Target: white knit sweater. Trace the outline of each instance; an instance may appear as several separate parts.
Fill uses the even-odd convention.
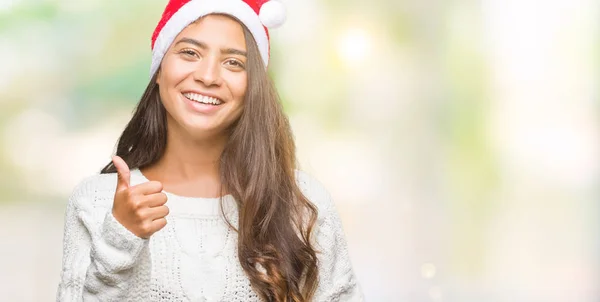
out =
[[[62,273],[57,295],[57,301],[222,301],[230,302],[245,301],[262,301],[255,292],[240,265],[237,255],[237,234],[227,226],[221,214],[219,198],[195,198],[178,196],[167,192],[168,200],[166,204],[170,210],[167,225],[148,239],[143,239],[136,236],[115,220],[111,210],[116,186],[116,174],[96,174],[81,182],[74,190],[69,200],[65,218]],[[328,193],[320,183],[305,173],[297,172],[296,177],[301,190],[317,207],[319,212],[315,233],[319,271],[319,285],[313,301],[364,301],[349,260],[347,246],[339,217]],[[235,202],[229,194],[223,198],[225,212],[234,226],[238,226]],[[131,170],[131,186],[148,181],[139,170]]]

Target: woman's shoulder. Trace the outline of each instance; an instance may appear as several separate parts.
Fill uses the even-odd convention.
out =
[[[329,212],[336,209],[332,201],[329,191],[325,187],[318,179],[306,172],[301,170],[296,170],[296,181],[300,189],[305,196],[307,198],[316,206],[320,213]]]
[[[72,191],[70,199],[77,204],[86,201],[86,203],[92,202],[91,203],[96,206],[102,204],[96,204],[105,201],[112,201],[112,198],[116,189],[116,182],[117,180],[116,173],[109,173],[105,174],[97,173],[85,177],[76,185]]]
[[[117,175],[116,173],[104,173],[106,174],[98,173],[94,173],[96,174],[89,175],[83,178],[75,187],[74,191],[83,193],[100,192],[112,189],[114,193],[116,187]]]

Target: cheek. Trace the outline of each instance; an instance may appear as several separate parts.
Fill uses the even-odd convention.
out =
[[[172,113],[173,112],[172,105],[173,101],[171,99],[169,92],[165,86],[166,85],[159,85],[159,91],[160,101],[163,105],[168,113]]]
[[[240,102],[242,102],[245,96],[247,89],[248,84],[247,83],[247,76],[243,75],[245,76],[236,77],[231,83],[230,87],[234,98]]]
[[[159,78],[159,86],[161,84],[167,88],[172,88],[184,79],[194,68],[193,64],[186,64],[180,60],[178,60],[173,56],[166,56],[161,65],[161,70]]]

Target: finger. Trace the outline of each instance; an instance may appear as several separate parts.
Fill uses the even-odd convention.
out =
[[[169,213],[170,211],[168,207],[166,206],[158,206],[160,207],[156,207],[147,209],[147,214],[148,219],[155,220],[166,217]]]
[[[136,194],[143,195],[148,195],[152,194],[159,193],[162,191],[163,187],[161,182],[155,181],[149,181],[144,183],[138,184],[132,187],[132,192],[133,190]]]
[[[118,176],[117,185],[117,191],[121,191],[128,188],[130,184],[130,171],[128,166],[124,160],[121,157],[117,156],[113,156],[112,160],[115,167],[117,171]]]
[[[166,194],[163,192],[159,192],[161,193],[156,193],[148,195],[145,196],[144,201],[146,206],[150,208],[163,206],[167,202],[168,198]]]
[[[166,227],[167,222],[166,218],[163,217],[152,221],[151,226],[151,230],[152,234],[158,231],[164,227],[165,225]]]

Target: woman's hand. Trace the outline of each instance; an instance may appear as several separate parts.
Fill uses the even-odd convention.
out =
[[[167,222],[165,216],[169,214],[169,209],[165,204],[167,200],[166,194],[162,192],[163,187],[161,183],[157,181],[151,181],[133,186],[130,186],[130,171],[128,166],[123,159],[115,155],[112,159],[118,174],[117,186],[113,203],[112,213],[116,220],[131,232],[141,238],[148,238],[156,232],[163,228]]]

